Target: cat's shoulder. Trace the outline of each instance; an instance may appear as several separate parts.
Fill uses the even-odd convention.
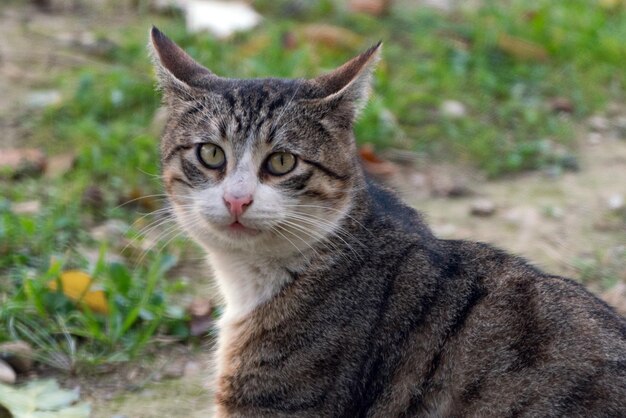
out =
[[[419,235],[420,239],[435,240],[435,237],[425,222],[421,213],[408,205],[397,196],[394,192],[373,179],[368,177],[366,180],[366,185],[371,206],[371,214],[379,220],[383,220],[399,232],[411,234]]]
[[[448,263],[455,262],[460,264],[459,270],[467,277],[473,277],[484,285],[492,300],[505,300],[509,305],[518,303],[526,310],[535,309],[538,315],[560,319],[570,318],[594,318],[590,322],[602,322],[622,336],[626,338],[626,319],[618,315],[613,308],[600,299],[593,296],[585,286],[573,279],[548,273],[523,258],[486,243],[460,240],[439,240]]]

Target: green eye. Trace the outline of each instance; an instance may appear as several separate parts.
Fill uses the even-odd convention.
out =
[[[214,144],[208,143],[200,144],[197,150],[197,157],[202,164],[208,168],[213,169],[217,169],[222,168],[225,164],[226,160],[224,152],[220,147]]]
[[[282,175],[287,173],[291,171],[295,168],[296,162],[296,157],[292,154],[284,152],[278,152],[270,155],[267,161],[267,169],[271,174],[276,175]]]

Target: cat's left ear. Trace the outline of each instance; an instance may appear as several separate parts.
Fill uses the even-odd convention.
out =
[[[382,41],[378,43],[333,71],[309,81],[316,87],[323,92],[323,98],[315,100],[326,104],[332,108],[332,112],[338,112],[347,116],[353,121],[365,105],[371,89],[371,82],[372,74],[377,62],[379,61],[382,47]]]

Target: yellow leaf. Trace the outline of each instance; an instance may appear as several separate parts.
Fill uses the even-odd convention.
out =
[[[108,305],[104,291],[91,289],[93,282],[92,278],[86,273],[76,270],[71,270],[62,273],[60,279],[63,293],[70,299],[78,303],[84,304],[92,311],[105,314],[108,313]],[[57,290],[57,280],[52,280],[48,285],[51,290]]]
[[[498,46],[505,52],[515,57],[520,59],[543,60],[548,59],[548,51],[542,46],[532,42],[516,37],[503,33],[498,37]]]
[[[621,0],[599,0],[599,4],[601,8],[611,11],[623,5],[624,2]]]

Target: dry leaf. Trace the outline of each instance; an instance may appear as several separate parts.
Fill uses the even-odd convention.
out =
[[[86,305],[92,311],[104,314],[108,314],[108,305],[106,296],[103,290],[92,290],[93,280],[88,274],[81,271],[71,270],[61,274],[60,280],[63,293],[70,299],[78,303]],[[57,280],[49,281],[49,288],[53,290],[57,290]]]
[[[397,165],[389,161],[383,159],[377,156],[372,146],[368,144],[364,144],[359,150],[359,154],[361,158],[363,167],[366,172],[371,175],[384,178],[397,174],[399,170]]]
[[[350,0],[348,6],[350,11],[369,14],[375,16],[380,16],[388,13],[391,7],[391,0]]]
[[[505,52],[519,59],[536,60],[545,60],[549,57],[547,50],[542,46],[538,44],[516,37],[503,33],[498,39],[498,47],[500,48]]]
[[[573,103],[568,98],[564,97],[556,97],[549,102],[549,105],[552,111],[559,113],[573,113],[574,109]]]
[[[11,177],[18,177],[24,175],[39,175],[44,171],[47,162],[44,154],[40,149],[26,148],[16,148],[12,149],[4,149],[0,150],[0,173],[8,174]]]
[[[377,156],[373,147],[371,144],[365,144],[359,149],[359,153],[362,159],[369,162],[376,163],[382,163],[383,161],[384,160]]]
[[[302,29],[302,34],[305,39],[313,43],[320,44],[333,48],[343,47],[346,48],[359,48],[362,44],[362,38],[355,33],[345,28],[326,24],[310,24],[304,26]]]

